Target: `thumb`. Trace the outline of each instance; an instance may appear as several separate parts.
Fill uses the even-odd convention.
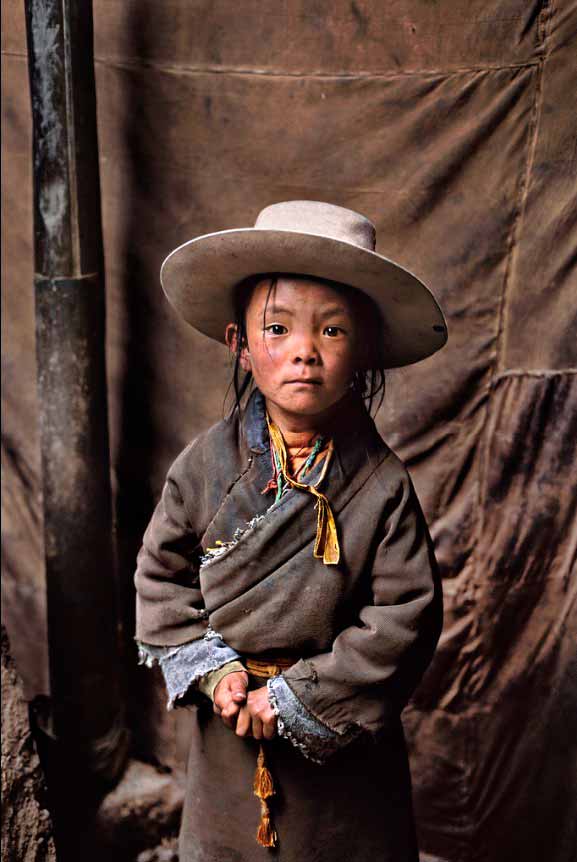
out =
[[[248,680],[245,675],[237,675],[231,687],[232,689],[232,696],[235,701],[238,702],[246,700],[246,691],[248,687]]]

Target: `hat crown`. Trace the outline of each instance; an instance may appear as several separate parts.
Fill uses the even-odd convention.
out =
[[[270,205],[260,212],[255,223],[255,229],[270,230],[287,230],[299,233],[306,233],[329,237],[336,240],[348,242],[371,251],[375,250],[376,233],[374,225],[364,216],[352,210],[335,205],[316,201],[288,201]]]

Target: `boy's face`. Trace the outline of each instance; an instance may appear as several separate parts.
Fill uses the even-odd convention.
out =
[[[354,360],[358,335],[351,303],[344,295],[320,280],[292,277],[279,277],[274,289],[270,289],[270,279],[262,280],[254,289],[246,313],[247,347],[241,354],[242,369],[252,371],[255,382],[274,412],[288,418],[305,417],[322,419],[323,414],[344,396],[349,388],[355,366]]]

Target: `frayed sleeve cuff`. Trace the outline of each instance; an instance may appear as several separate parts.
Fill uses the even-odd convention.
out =
[[[350,742],[361,732],[358,728],[344,734],[337,733],[315,718],[293,692],[282,676],[276,676],[268,680],[267,685],[269,702],[277,718],[277,733],[288,740],[307,758],[319,764],[324,763],[328,758]]]
[[[166,646],[160,647],[138,642],[139,663],[151,667],[155,664],[159,665],[163,673],[168,695],[167,709],[171,711],[175,706],[182,705],[185,697],[205,675],[222,667],[227,664],[240,658],[238,653],[226,644],[218,634],[210,630],[202,638],[177,646]]]

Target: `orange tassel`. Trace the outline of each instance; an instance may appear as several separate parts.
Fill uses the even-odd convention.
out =
[[[257,766],[254,778],[253,787],[254,794],[261,800],[261,819],[257,831],[256,837],[257,841],[261,846],[268,847],[275,847],[277,844],[278,836],[271,823],[270,808],[265,800],[275,794],[274,786],[271,774],[266,765],[263,745],[261,743],[259,750],[257,761]]]
[[[265,799],[273,795],[274,789],[271,776],[269,770],[265,768],[261,768],[257,767],[254,783],[254,794],[261,799]]]
[[[277,845],[278,837],[276,831],[272,826],[270,818],[270,812],[267,804],[265,800],[261,800],[261,819],[257,830],[256,837],[258,844],[264,847],[276,847]]]

